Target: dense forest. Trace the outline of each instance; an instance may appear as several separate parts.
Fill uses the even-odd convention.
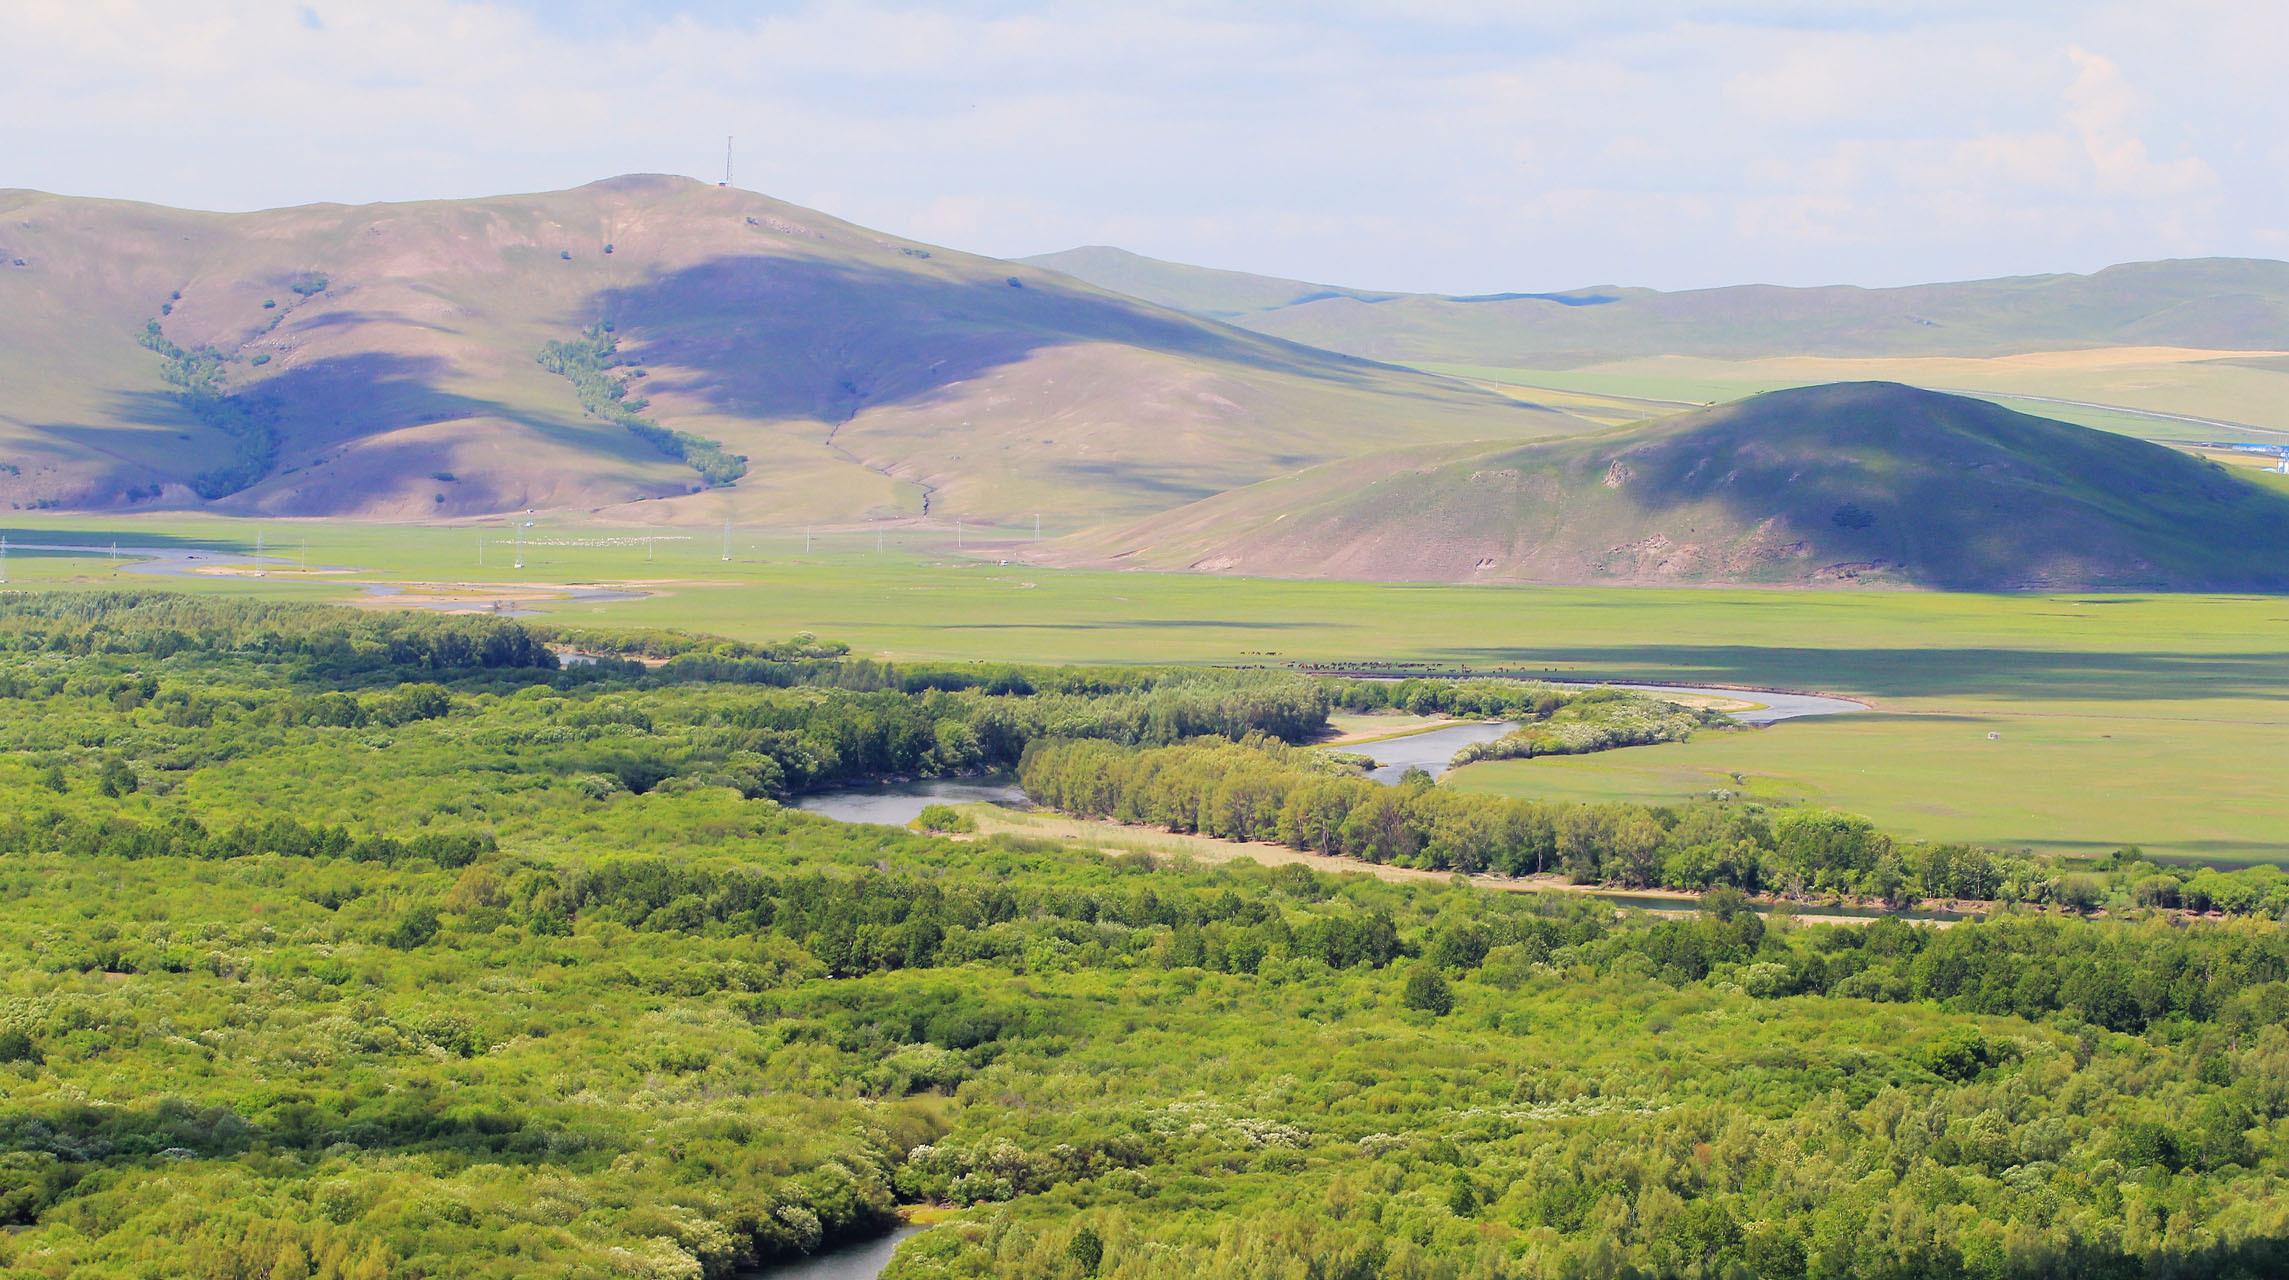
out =
[[[654,634],[619,651],[654,659],[559,665],[550,644],[610,645],[500,622],[150,596],[0,597],[0,1238],[0,1272],[35,1277],[718,1277],[885,1228],[908,1210],[939,1221],[901,1247],[892,1280],[1197,1276],[1205,1280],[1492,1280],[1497,1277],[2270,1276],[2289,1268],[2289,946],[2264,877],[2233,920],[2164,913],[2215,875],[2118,858],[2081,871],[1893,842],[1849,818],[1738,806],[1485,808],[1420,781],[1377,788],[1301,742],[1338,706],[1387,695],[1276,673],[887,667],[806,637],[764,647]],[[1660,882],[1714,847],[1728,868],[1692,913],[1617,913],[1591,899],[1238,864],[1209,868],[1001,837],[960,839],[829,822],[776,802],[818,782],[1022,761],[1027,783],[1061,807],[1275,839],[1299,795],[1296,832],[1338,851],[1458,867],[1457,850]],[[1955,927],[1814,925],[1757,914],[1733,886],[1852,884],[1881,865],[1943,879],[1974,855],[2036,902],[2075,874],[2128,920],[2012,913]],[[1513,689],[1496,712],[1551,721],[1570,705]]]

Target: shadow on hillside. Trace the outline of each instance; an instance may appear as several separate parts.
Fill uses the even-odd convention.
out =
[[[2289,653],[2080,652],[1965,647],[1866,649],[1646,644],[1599,647],[1462,646],[1432,652],[1433,660],[1469,665],[1474,671],[1578,676],[1584,668],[1597,677],[1862,693],[1878,696],[2000,695],[2057,700],[2122,701],[2209,699],[2275,700],[2289,677]]]
[[[329,439],[352,439],[402,428],[475,417],[492,417],[516,423],[559,443],[579,445],[599,434],[593,426],[582,426],[580,412],[566,393],[569,412],[559,417],[444,388],[453,368],[443,357],[369,353],[318,360],[298,365],[248,388],[243,394],[275,405],[289,437],[305,447]]]
[[[1014,287],[1004,279],[962,280],[926,273],[788,257],[719,257],[594,297],[590,313],[567,328],[605,318],[628,340],[628,357],[677,368],[676,375],[655,374],[644,389],[690,395],[719,412],[764,419],[806,418],[833,425],[872,407],[915,402],[950,386],[991,374],[1052,346],[1111,342],[1166,354],[1215,360],[1350,388],[1394,392],[1393,367],[1318,350],[1039,280]]]
[[[431,321],[419,320],[399,313],[350,310],[331,310],[306,317],[296,316],[290,331],[299,334],[317,330],[375,325],[384,325],[410,328],[445,334],[460,334],[461,330]]]
[[[565,416],[542,415],[497,401],[444,389],[452,366],[441,357],[367,353],[314,359],[233,389],[229,401],[249,414],[265,416],[280,431],[282,455],[389,431],[472,417],[494,417],[512,421],[567,443],[588,439],[595,429],[579,427],[577,408]],[[134,391],[115,394],[110,409],[125,422],[142,426],[176,426],[183,421],[181,400],[172,392]]]
[[[2289,590],[2289,505],[2208,465],[2141,440],[2020,415],[1993,405],[1890,384],[1858,383],[1774,392],[1736,406],[1691,432],[1665,432],[1621,457],[1623,494],[1645,513],[1645,526],[1685,545],[1696,533],[1666,513],[1687,503],[1714,502],[1724,507],[1739,532],[1779,516],[1779,541],[1796,541],[1811,555],[1804,567],[1867,565],[1880,576],[1942,590]],[[1775,554],[1769,565],[1785,570],[1797,562]]]
[[[493,419],[512,423],[557,446],[626,459],[659,460],[658,452],[617,427],[585,416],[575,405],[564,415],[552,415],[445,388],[454,368],[443,357],[366,353],[308,361],[239,388],[230,395],[239,421],[266,424],[277,432],[278,448],[263,482],[297,474],[328,479],[305,500],[291,504],[279,514],[318,514],[341,508],[355,494],[373,490],[376,480],[402,479],[399,463],[417,476],[438,468],[444,453],[410,442],[367,446],[355,456],[355,471],[336,480],[326,469],[336,465],[325,451],[404,429],[469,419]],[[111,411],[125,422],[169,427],[181,421],[181,404],[173,393],[136,391],[115,395]],[[449,512],[496,508],[521,501],[516,493],[477,489],[474,481],[461,481]],[[213,466],[229,461],[218,455]]]

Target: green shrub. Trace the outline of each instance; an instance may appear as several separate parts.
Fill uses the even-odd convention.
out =
[[[941,833],[970,833],[976,831],[976,822],[971,816],[950,805],[939,803],[933,803],[925,806],[911,824],[919,830]]]
[[[1409,973],[1404,985],[1402,1001],[1406,1008],[1430,1013],[1434,1016],[1444,1016],[1452,1011],[1454,1004],[1453,994],[1450,986],[1433,966],[1418,964]]]

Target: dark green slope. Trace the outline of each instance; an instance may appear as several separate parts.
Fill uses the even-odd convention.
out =
[[[1493,450],[1420,450],[1323,466],[1196,504],[1081,546],[1076,558],[1247,572],[1413,579],[1668,583],[1880,584],[1962,590],[2036,589],[2289,590],[2289,498],[2194,457],[2136,440],[2013,412],[1990,403],[1886,383],[1852,383],[1782,391],[1609,434]]]

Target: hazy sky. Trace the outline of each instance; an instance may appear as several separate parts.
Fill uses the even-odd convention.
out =
[[[724,134],[738,135],[738,184],[901,234],[1003,256],[1104,242],[1163,257],[1360,286],[1469,292],[1618,283],[1673,287],[1744,282],[1877,284],[2096,267],[2120,260],[2211,254],[2289,257],[2289,7],[2280,0],[1741,0],[1621,0],[937,5],[732,3],[727,0],[9,0],[0,19],[0,184],[221,209],[546,190],[632,170],[719,176]]]

